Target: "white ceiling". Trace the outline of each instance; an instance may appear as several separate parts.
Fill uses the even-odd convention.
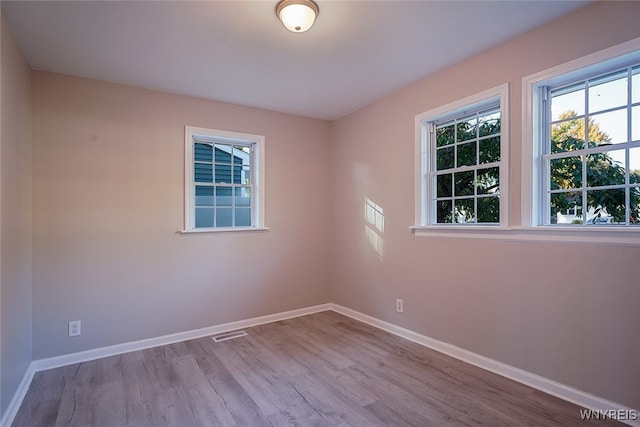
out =
[[[286,30],[274,14],[277,0],[189,1],[2,1],[1,7],[30,66],[37,69],[257,107],[321,119],[336,119],[379,99],[402,87],[585,5],[586,1],[355,1],[316,0],[321,12],[315,24],[307,33],[295,34]]]

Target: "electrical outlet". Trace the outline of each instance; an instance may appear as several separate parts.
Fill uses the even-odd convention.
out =
[[[396,299],[396,308],[397,312],[403,312],[403,299]]]
[[[68,336],[80,336],[81,334],[81,323],[80,319],[75,321],[70,321],[68,327]]]

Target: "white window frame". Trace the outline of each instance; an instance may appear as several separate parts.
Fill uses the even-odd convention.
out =
[[[185,175],[184,226],[183,233],[219,232],[265,230],[269,229],[265,225],[264,168],[265,136],[190,126],[185,126]],[[214,143],[248,145],[252,147],[252,154],[251,171],[252,175],[251,198],[251,226],[195,228],[195,193],[194,170],[194,147],[196,139]]]
[[[611,226],[575,227],[556,225],[544,225],[544,207],[542,201],[544,172],[541,157],[543,153],[543,140],[544,136],[542,128],[543,117],[542,92],[548,87],[582,79],[587,79],[597,75],[620,69],[640,59],[640,37],[629,41],[523,78],[522,85],[523,96],[522,125],[522,154],[521,225],[520,230],[527,235],[536,234],[535,240],[565,242],[640,245],[640,226]]]
[[[422,113],[415,116],[415,225],[410,227],[417,236],[448,236],[455,235],[461,237],[482,237],[499,230],[509,230],[509,83],[501,85]],[[501,122],[500,163],[500,224],[471,224],[467,223],[455,224],[436,224],[433,202],[435,163],[432,153],[431,140],[428,134],[428,130],[432,122],[455,115],[462,115],[467,111],[477,111],[486,106],[499,104]]]

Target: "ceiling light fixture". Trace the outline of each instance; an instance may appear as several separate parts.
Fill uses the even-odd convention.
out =
[[[281,0],[276,7],[276,13],[279,18],[287,29],[293,32],[299,33],[307,31],[313,24],[319,12],[318,6],[311,0]]]

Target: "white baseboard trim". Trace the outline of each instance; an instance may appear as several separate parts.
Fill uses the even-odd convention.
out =
[[[497,361],[445,342],[440,341],[348,308],[331,302],[330,309],[336,312],[383,330],[457,359],[539,390],[587,409],[598,411],[614,410],[619,411],[636,411],[624,413],[631,413],[640,414],[640,409],[634,410],[625,406],[543,377]],[[640,419],[634,420],[619,420],[624,423],[631,426],[640,427]]]
[[[25,373],[24,374],[20,383],[0,421],[0,427],[9,427],[12,423],[18,411],[27,392],[35,373],[33,363],[30,363]]]
[[[203,337],[274,322],[328,310],[330,310],[329,303],[284,312],[247,319],[168,335],[88,350],[44,359],[35,360],[33,363],[35,372],[73,364],[145,349]]]

